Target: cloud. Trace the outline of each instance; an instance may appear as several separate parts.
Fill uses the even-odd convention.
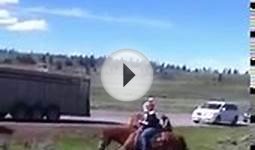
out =
[[[9,12],[10,11],[8,11],[4,9],[0,9],[0,25],[4,25],[13,24],[17,22],[19,20],[15,17],[12,17]]]
[[[19,0],[0,0],[0,5],[14,4],[18,4],[19,2]]]
[[[4,9],[0,9],[0,27],[1,27],[10,31],[37,31],[46,30],[47,28],[47,22],[45,20],[41,19],[25,19],[27,20],[17,18],[17,17],[11,15],[11,14],[8,10]],[[20,21],[21,20],[23,21]]]
[[[85,17],[83,16],[87,13],[86,12],[82,10],[77,8],[65,9],[60,9],[56,8],[54,9],[50,9],[43,7],[35,7],[31,8],[27,8],[24,10],[28,12],[39,13],[46,14],[55,15],[69,17]]]
[[[13,31],[31,31],[46,30],[47,28],[47,24],[45,20],[40,19],[38,20],[30,20],[20,21],[10,25],[6,27],[8,29],[6,30]]]
[[[0,26],[3,25],[9,25],[14,24],[18,22],[18,19],[14,17],[9,17],[11,18],[0,18]]]
[[[4,9],[0,9],[0,18],[6,18],[10,17],[10,15],[9,11],[8,11]]]
[[[116,16],[108,15],[104,15],[92,13],[83,9],[77,8],[64,9],[54,8],[53,9],[42,7],[36,7],[32,8],[26,8],[26,11],[30,13],[36,13],[53,15],[67,17],[79,18],[84,19],[90,19],[94,20],[107,22],[122,23],[129,24],[146,26],[155,27],[168,28],[172,27],[172,23],[168,21],[162,20],[153,19],[149,18],[138,17]]]

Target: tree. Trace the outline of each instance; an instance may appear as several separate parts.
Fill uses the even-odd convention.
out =
[[[166,67],[166,69],[170,69],[171,68],[170,64],[167,64]]]
[[[95,59],[94,55],[91,55],[89,59],[90,65],[93,69],[95,66]]]
[[[223,74],[227,74],[228,69],[225,68],[222,72]]]
[[[182,70],[184,71],[188,70],[187,69],[186,65],[183,65]]]
[[[65,65],[68,66],[73,66],[73,62],[69,59],[66,59],[65,61]]]
[[[197,73],[199,72],[199,69],[197,68],[195,68],[194,72]]]
[[[20,55],[22,56],[17,56],[16,59],[18,62],[25,64],[33,64],[31,65],[36,64],[36,62],[32,57],[31,55]]]
[[[47,63],[47,56],[45,55],[44,54],[41,58],[41,60],[43,63]]]
[[[79,65],[83,67],[85,66],[84,60],[82,56],[80,56],[78,60]]]
[[[232,70],[230,68],[227,72],[227,74],[230,74],[228,75],[232,74]]]
[[[161,69],[162,67],[164,69],[166,66],[167,65],[163,62],[161,65]]]
[[[218,82],[222,82],[223,77],[222,73],[219,73],[218,76],[217,80]]]
[[[236,69],[234,69],[233,74],[237,75],[238,73],[239,75],[239,71]]]
[[[62,70],[63,68],[63,66],[61,62],[59,61],[57,61],[56,64],[56,69],[58,70]]]
[[[12,64],[13,60],[9,58],[5,58],[3,61],[3,63],[8,64]]]
[[[162,65],[157,65],[156,69],[157,68],[156,70],[160,73],[163,73],[164,72],[165,64],[165,63],[160,64]]]
[[[204,71],[202,72],[207,72],[207,68],[205,67],[204,66],[202,70]]]
[[[170,69],[175,69],[175,65],[170,65]]]
[[[176,67],[176,70],[180,70],[181,68],[178,64]]]
[[[53,63],[53,56],[51,54],[49,57],[49,64],[52,65]]]
[[[90,67],[93,68],[94,72],[96,72],[96,61],[94,55],[91,55],[89,60],[90,64]]]
[[[213,72],[215,74],[219,74],[219,71],[215,69]]]
[[[157,66],[156,62],[150,61],[150,63],[152,67],[154,72],[156,72],[157,68]]]

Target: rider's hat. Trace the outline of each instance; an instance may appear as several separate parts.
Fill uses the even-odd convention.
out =
[[[155,101],[155,97],[148,97],[148,101],[151,102],[151,101]]]
[[[151,96],[147,98],[147,103],[148,101],[151,105],[152,104],[156,105],[156,98]]]

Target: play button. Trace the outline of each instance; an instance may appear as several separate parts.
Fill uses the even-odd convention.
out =
[[[123,88],[135,75],[124,63],[123,66]]]
[[[125,101],[131,101],[139,99],[145,95],[150,88],[153,78],[153,71],[150,63],[148,59],[141,53],[137,51],[129,49],[123,49],[115,52],[108,56],[103,65],[101,71],[101,81],[106,92],[114,98],[118,100]]]

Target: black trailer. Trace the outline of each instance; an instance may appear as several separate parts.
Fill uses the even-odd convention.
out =
[[[61,115],[88,116],[90,116],[90,80],[87,78],[79,76],[70,76],[61,74],[18,69],[10,68],[0,68],[0,117],[4,117],[6,114],[10,114],[14,120],[47,120],[54,121],[59,119]]]

